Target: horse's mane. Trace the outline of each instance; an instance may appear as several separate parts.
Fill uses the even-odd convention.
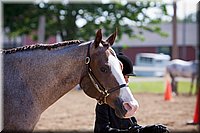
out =
[[[47,49],[49,50],[60,47],[67,46],[75,44],[79,44],[84,42],[85,41],[75,40],[69,40],[71,41],[66,41],[50,44],[40,44],[28,45],[20,47],[13,48],[0,51],[2,52],[0,53],[9,54],[14,53],[22,51],[26,51],[38,49]]]

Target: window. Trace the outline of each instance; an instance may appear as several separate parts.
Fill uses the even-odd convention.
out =
[[[148,57],[140,57],[140,61],[143,63],[148,63],[146,64],[152,63],[153,59]]]

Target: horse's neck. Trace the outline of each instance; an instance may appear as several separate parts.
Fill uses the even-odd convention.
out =
[[[87,52],[87,46],[74,46],[76,47],[71,47],[70,50],[61,50],[60,55],[58,50],[58,58],[54,61],[56,65],[53,66],[56,67],[55,73],[54,73],[51,75],[49,77],[50,82],[54,82],[50,88],[50,90],[48,86],[46,88],[46,92],[50,91],[49,92],[49,94],[46,98],[50,101],[47,104],[47,106],[51,105],[53,103],[77,85],[80,81],[82,74],[86,69],[84,62]]]
[[[43,111],[69,91],[76,85],[79,83],[81,76],[82,72],[87,69],[84,66],[84,58],[86,57],[87,51],[87,46],[85,45],[80,46],[76,45],[61,49],[60,49],[49,51],[45,51],[41,50],[41,54],[40,52],[36,50],[37,54],[32,53],[32,54],[29,58],[28,62],[32,64],[31,69],[29,66],[29,70],[25,70],[25,71],[29,71],[30,75],[29,75],[27,75],[26,79],[28,79],[31,75],[33,81],[38,84],[31,84],[30,82],[29,86],[32,90],[33,95],[36,97],[36,101],[38,101],[38,102],[42,112]]]

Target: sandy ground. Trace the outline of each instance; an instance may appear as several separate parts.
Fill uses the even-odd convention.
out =
[[[165,125],[172,131],[189,131],[191,132],[198,131],[198,127],[193,125],[189,125],[185,124],[190,120],[193,120],[193,117],[196,104],[196,96],[180,95],[175,97],[170,101],[164,101],[164,97],[163,94],[143,94],[139,93],[134,95],[137,100],[139,101],[140,107],[138,111],[135,115],[138,121],[138,124],[143,125],[154,124],[161,123]],[[95,116],[95,109],[96,101],[90,98],[83,93],[83,91],[72,90],[45,111],[42,115],[33,132],[42,131],[49,131],[53,132],[60,131],[70,131],[74,130],[83,131],[92,131],[94,126]]]

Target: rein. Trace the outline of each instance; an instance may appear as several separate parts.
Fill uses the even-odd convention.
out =
[[[100,105],[103,104],[107,104],[106,99],[110,94],[120,89],[121,88],[125,87],[128,85],[126,84],[122,84],[113,88],[107,90],[99,81],[94,74],[90,66],[91,59],[90,54],[90,48],[91,42],[88,46],[87,57],[86,56],[85,61],[87,72],[89,76],[89,77],[96,89],[101,95],[98,99],[96,99]]]

